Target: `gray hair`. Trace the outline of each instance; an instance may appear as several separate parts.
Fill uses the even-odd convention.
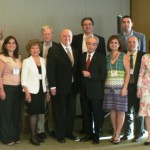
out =
[[[99,38],[97,36],[93,35],[90,35],[86,37],[86,43],[88,39],[93,38],[97,41],[96,42],[97,46],[99,43]]]

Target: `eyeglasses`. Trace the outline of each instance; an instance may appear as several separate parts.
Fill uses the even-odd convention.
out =
[[[86,44],[88,45],[97,46],[97,43],[93,43],[87,42]]]
[[[86,22],[85,24],[82,25],[85,26],[93,26],[93,24],[91,23],[87,24]]]

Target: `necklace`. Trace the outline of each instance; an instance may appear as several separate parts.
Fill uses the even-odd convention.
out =
[[[113,58],[111,53],[111,60],[113,60],[117,59],[117,58],[119,54],[119,52],[117,52],[117,53]]]

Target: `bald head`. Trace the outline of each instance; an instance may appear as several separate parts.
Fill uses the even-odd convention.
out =
[[[67,47],[68,45],[69,47],[72,41],[72,31],[69,29],[65,29],[61,31],[60,38],[61,43]]]
[[[138,46],[139,44],[138,40],[136,36],[130,36],[127,41],[127,44],[128,50],[130,53],[134,53],[134,51],[138,50]]]

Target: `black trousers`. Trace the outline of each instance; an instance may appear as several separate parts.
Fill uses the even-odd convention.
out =
[[[128,89],[128,112],[126,112],[125,117],[124,127],[125,135],[131,135],[132,131],[133,122],[134,120],[134,136],[139,136],[143,134],[144,126],[144,118],[138,116],[139,108],[140,99],[138,99],[136,95],[137,91],[137,85],[133,83],[134,84],[129,84]]]
[[[4,100],[0,100],[0,127],[1,139],[3,143],[7,144],[11,142],[20,140],[20,121],[21,103],[21,97],[22,93],[21,90],[21,86],[14,86],[4,85],[4,90],[6,94],[6,99]]]
[[[102,104],[102,100],[100,99],[91,99],[87,98],[86,92],[85,91],[83,95],[81,95],[82,99],[83,109],[83,116],[85,128],[85,132],[88,136],[89,135],[93,134],[93,120],[94,122],[94,126],[95,134],[98,135],[100,134],[100,129],[102,128],[103,122],[103,115]]]
[[[74,123],[76,108],[76,94],[72,92],[68,94],[61,94],[57,93],[52,99],[52,105],[53,117],[54,123],[55,133],[58,138],[65,138],[67,136],[71,135],[73,131],[74,127]]]

